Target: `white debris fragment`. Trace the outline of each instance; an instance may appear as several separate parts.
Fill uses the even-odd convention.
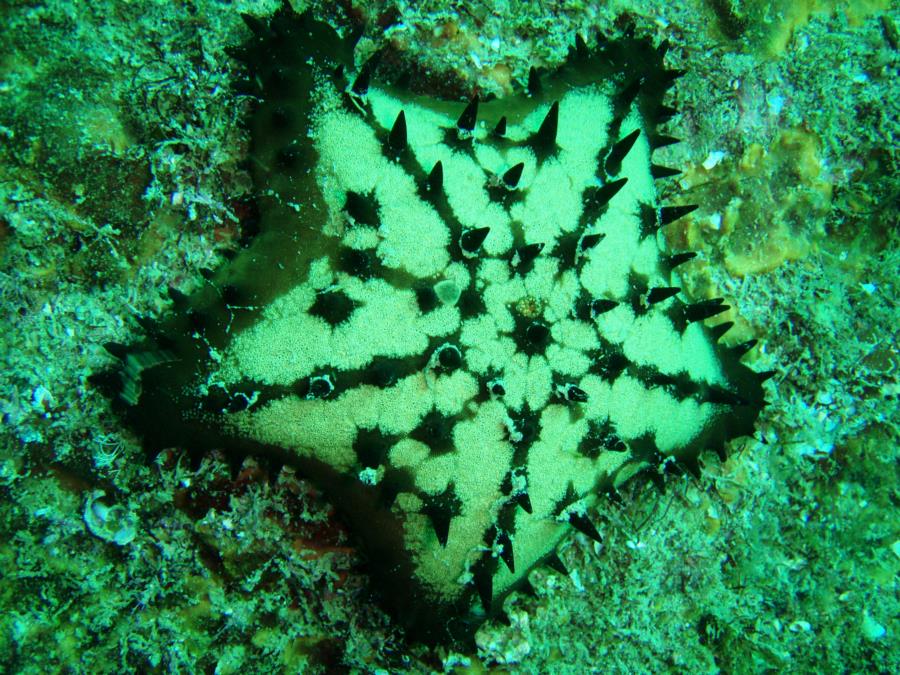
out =
[[[703,160],[702,166],[707,170],[711,170],[721,162],[724,158],[726,154],[724,151],[710,151],[710,152],[704,161]]]
[[[89,496],[85,505],[83,517],[86,525],[91,533],[103,540],[122,546],[129,544],[136,537],[138,521],[137,516],[129,511],[122,505],[109,506],[99,499],[105,496],[105,492],[101,490],[95,490]]]
[[[878,640],[884,637],[886,633],[886,628],[870,616],[867,610],[864,612],[862,621],[860,626],[863,637],[868,640],[873,641]]]

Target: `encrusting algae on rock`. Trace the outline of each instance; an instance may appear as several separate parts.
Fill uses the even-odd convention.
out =
[[[464,637],[513,590],[527,584],[527,573],[538,564],[560,565],[555,548],[572,528],[598,539],[588,510],[600,495],[640,472],[655,476],[668,467],[695,469],[701,450],[723,451],[726,440],[750,433],[763,402],[763,378],[739,362],[751,342],[728,350],[716,344],[731,324],[707,328],[703,321],[728,309],[719,298],[687,305],[672,271],[694,255],[666,251],[658,231],[696,207],[658,205],[653,183],[675,172],[652,162],[653,149],[675,142],[658,128],[672,113],[662,98],[680,73],[664,68],[665,49],[632,37],[591,48],[579,37],[564,68],[547,77],[533,70],[525,93],[505,101],[439,102],[414,93],[416,82],[391,81],[375,56],[347,77],[353,45],[327,26],[285,7],[268,22],[245,18],[255,37],[239,54],[251,72],[245,87],[260,100],[251,121],[261,234],[194,297],[172,293],[176,311],[163,325],[148,325],[148,341],[132,346],[109,345],[122,362],[121,394],[129,417],[151,449],[173,445],[268,453],[294,465],[323,489],[359,537],[386,604],[416,636],[435,641]]]
[[[751,144],[740,157],[729,157],[712,165],[696,165],[687,170],[679,180],[681,187],[704,207],[668,230],[665,237],[671,245],[703,252],[711,257],[720,257],[720,262],[732,276],[739,277],[770,272],[786,261],[804,259],[824,235],[825,223],[832,201],[832,184],[823,166],[818,140],[814,134],[799,128],[783,130],[768,151],[758,144]]]

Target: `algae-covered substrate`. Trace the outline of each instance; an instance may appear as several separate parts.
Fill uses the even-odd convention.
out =
[[[756,343],[742,359],[756,371],[774,371],[754,433],[731,441],[725,455],[701,454],[699,471],[625,482],[584,514],[599,532],[599,542],[579,532],[563,542],[557,566],[540,566],[466,644],[420,644],[386,613],[352,530],[300,470],[262,455],[174,446],[148,452],[114,391],[115,351],[150,334],[184,297],[220,292],[217,273],[266,230],[260,222],[251,130],[253,77],[239,51],[281,6],[273,0],[120,3],[60,1],[4,4],[0,10],[0,352],[4,361],[0,381],[0,670],[7,672],[898,672],[897,572],[900,568],[900,522],[897,515],[898,381],[898,154],[900,120],[898,4],[887,0],[802,2],[733,0],[485,3],[312,2],[314,16],[355,39],[356,66],[379,50],[383,68],[414,73],[423,93],[464,103],[475,93],[512,99],[527,86],[531,65],[548,78],[567,57],[577,34],[588,41],[636,36],[667,44],[666,67],[684,71],[666,102],[666,133],[682,141],[656,151],[653,161],[682,172],[657,183],[660,201],[700,206],[665,229],[666,245],[699,253],[682,267],[681,284],[690,301],[725,298],[729,345]],[[283,210],[303,213],[304,203],[284,203]]]

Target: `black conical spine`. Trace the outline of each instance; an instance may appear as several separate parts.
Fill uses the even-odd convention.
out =
[[[548,566],[552,569],[565,576],[568,576],[569,572],[565,565],[556,552],[553,552],[545,561]]]
[[[470,229],[461,235],[460,242],[461,248],[466,252],[472,254],[476,253],[483,243],[489,232],[490,228],[486,227]]]
[[[751,339],[735,346],[733,349],[733,353],[739,358],[743,356],[755,347],[758,342],[759,341],[755,339]]]
[[[582,199],[584,210],[584,216],[589,223],[598,217],[602,208],[622,189],[629,179],[627,177],[615,180],[598,187],[589,187],[584,190]]]
[[[655,304],[675,296],[679,293],[681,289],[677,287],[657,287],[650,290],[647,297],[648,304]]]
[[[471,132],[474,130],[477,118],[477,114],[479,101],[477,94],[471,100],[461,114],[457,122],[457,127],[462,131],[467,132]]]
[[[505,531],[501,531],[498,536],[498,543],[502,545],[502,550],[500,554],[501,558],[508,568],[511,573],[515,572],[514,556],[512,542],[509,533]]]
[[[651,164],[650,170],[652,178],[658,179],[676,176],[682,173],[680,170],[656,164]]]
[[[683,205],[679,206],[665,206],[660,208],[660,224],[664,226],[694,211],[698,208],[698,205]]]
[[[716,325],[710,328],[710,331],[715,341],[719,340],[734,326],[734,322],[730,321],[727,321]]]
[[[520,162],[509,169],[504,173],[502,179],[506,186],[511,189],[516,187],[522,175],[524,167],[524,163]]]
[[[577,530],[595,541],[601,542],[602,538],[596,528],[586,514],[571,512],[569,516],[569,523]]]
[[[679,138],[667,135],[656,135],[650,138],[650,146],[652,150],[654,150],[671,145],[681,142]]]
[[[594,317],[605,313],[617,307],[619,303],[615,301],[607,299],[595,299],[591,305],[591,312]]]
[[[697,253],[693,251],[689,251],[670,255],[663,258],[663,264],[670,270],[694,259],[697,255]]]
[[[443,182],[443,168],[442,163],[439,159],[434,165],[429,175],[427,184],[428,190],[431,194],[437,194],[442,190]]]
[[[583,251],[589,250],[595,246],[606,236],[605,233],[594,233],[583,236],[580,242],[580,250]]]
[[[388,149],[395,155],[399,155],[407,148],[407,128],[405,112],[401,110],[398,114],[393,125],[388,138]]]
[[[520,266],[528,264],[536,258],[544,248],[544,243],[532,243],[534,244],[529,244],[522,247],[517,250],[518,258],[518,265]]]
[[[532,144],[536,151],[541,154],[550,154],[556,147],[556,140],[558,128],[559,104],[555,101],[550,107],[539,128],[536,133],[532,136]]]
[[[608,175],[617,175],[621,169],[621,163],[624,158],[632,148],[640,134],[640,129],[636,129],[615,143],[607,157],[605,163],[605,170]]]
[[[701,321],[719,314],[730,309],[730,306],[723,304],[724,298],[715,298],[708,300],[702,301],[685,306],[683,311],[686,320],[690,322]]]
[[[534,66],[531,66],[529,72],[527,86],[527,91],[529,95],[534,96],[540,93],[542,88],[539,76]]]

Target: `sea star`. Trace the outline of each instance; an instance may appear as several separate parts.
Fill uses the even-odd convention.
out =
[[[727,309],[720,298],[686,305],[673,281],[673,269],[694,255],[664,251],[657,230],[695,207],[657,205],[654,181],[676,173],[651,162],[652,150],[673,140],[656,129],[671,113],[661,99],[678,74],[663,67],[663,51],[634,37],[592,48],[579,38],[567,65],[550,79],[533,72],[527,90],[513,100],[453,104],[432,100],[380,79],[375,58],[344,78],[353,46],[324,24],[284,8],[269,23],[247,18],[255,37],[240,53],[252,73],[247,85],[260,100],[251,121],[262,234],[192,299],[174,294],[176,310],[149,342],[123,350],[123,398],[131,405],[130,416],[152,448],[175,444],[273,454],[296,465],[328,494],[362,541],[389,608],[420,635],[435,640],[468,632],[540,563],[558,564],[555,548],[572,528],[599,539],[588,510],[599,494],[643,470],[656,475],[667,464],[695,465],[698,452],[750,432],[763,400],[760,377],[738,361],[748,345],[727,351],[716,343],[730,324],[708,328],[702,321]]]

